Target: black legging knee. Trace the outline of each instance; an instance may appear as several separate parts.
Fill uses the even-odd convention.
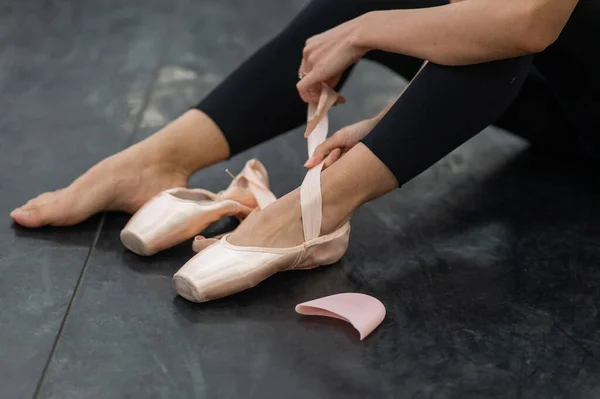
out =
[[[527,76],[532,64],[532,57],[528,56],[462,67],[446,67],[430,63],[423,69],[388,113],[363,142],[396,176],[400,185],[411,179],[465,141],[498,119],[515,98]],[[280,35],[259,50],[236,70],[197,106],[214,120],[224,133],[233,155],[255,145],[303,124],[306,117],[306,104],[301,101],[296,89],[297,73],[306,39],[364,13],[378,9],[412,8],[445,4],[442,0],[417,1],[413,0],[357,0],[340,2],[335,0],[321,0],[310,3]],[[416,72],[422,61],[402,55],[372,51],[365,56],[381,63],[410,79]],[[338,86],[343,85],[347,72]]]
[[[526,78],[531,66],[532,57],[528,56],[481,64],[461,67],[448,67],[429,63],[412,81],[403,94],[380,122],[362,142],[395,174],[400,186],[432,165],[448,153],[495,121],[507,108],[516,96]]]

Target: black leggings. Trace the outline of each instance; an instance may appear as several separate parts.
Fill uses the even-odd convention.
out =
[[[534,144],[566,155],[575,151],[576,145],[572,130],[542,76],[533,64],[533,55],[462,67],[450,67],[429,63],[418,76],[414,77],[422,63],[421,60],[398,54],[374,51],[364,56],[388,67],[408,79],[415,78],[405,92],[363,142],[394,174],[401,185],[422,172],[458,146],[491,124],[495,124],[527,138]],[[296,89],[297,73],[306,39],[369,11],[385,9],[402,9],[443,5],[447,1],[437,0],[314,0],[278,36],[259,50],[236,70],[197,106],[214,120],[224,133],[233,155],[303,124],[306,117],[306,104],[301,101]],[[343,85],[350,71],[346,72],[339,86]],[[266,104],[271,99],[275,99],[275,105]]]

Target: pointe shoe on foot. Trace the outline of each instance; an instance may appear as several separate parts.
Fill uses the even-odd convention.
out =
[[[335,263],[345,254],[349,242],[350,224],[346,223],[332,234],[320,235],[322,216],[322,200],[320,178],[323,162],[308,171],[301,187],[301,202],[304,243],[295,247],[283,248],[268,248],[237,246],[228,242],[228,234],[219,240],[205,240],[199,239],[194,242],[195,249],[201,251],[183,266],[173,277],[174,286],[179,295],[193,302],[204,302],[227,296],[255,286],[275,273],[290,270],[304,270]],[[327,137],[328,123],[327,112],[337,98],[337,93],[325,86],[318,105],[313,104],[309,105],[309,123],[307,124],[309,156],[313,154],[315,148]]]
[[[227,189],[219,193],[215,193],[202,189],[195,189],[177,188],[161,192],[142,207],[131,219],[122,231],[120,237],[125,247],[137,254],[145,256],[151,255],[189,239],[203,230],[209,225],[225,216],[235,216],[242,219],[259,206],[274,201],[275,197],[269,189],[269,185],[267,171],[260,161],[254,159],[247,162],[242,172],[236,177]]]

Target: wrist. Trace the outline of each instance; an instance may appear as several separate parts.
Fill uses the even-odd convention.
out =
[[[354,38],[353,43],[355,47],[364,53],[378,49],[372,37],[373,27],[376,20],[378,12],[376,11],[372,11],[357,17],[357,29]]]

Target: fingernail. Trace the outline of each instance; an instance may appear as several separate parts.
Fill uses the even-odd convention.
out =
[[[315,158],[314,156],[310,158],[305,162],[304,167],[309,167],[307,166],[314,162],[314,158]]]

